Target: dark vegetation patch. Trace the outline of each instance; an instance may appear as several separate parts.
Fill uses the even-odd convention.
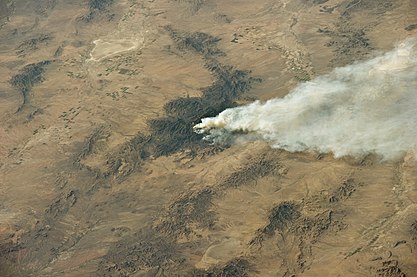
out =
[[[407,276],[401,269],[398,264],[398,261],[396,260],[390,260],[382,262],[381,268],[377,270],[377,272],[378,276],[383,277],[405,277]]]
[[[148,124],[149,130],[147,134],[139,133],[124,145],[108,160],[109,174],[122,176],[126,176],[138,168],[143,161],[150,157],[157,157],[172,154],[181,150],[190,150],[189,153],[196,155],[201,150],[209,148],[219,148],[201,140],[203,135],[194,133],[193,126],[203,118],[216,115],[225,109],[236,106],[235,101],[250,89],[254,81],[259,83],[260,79],[251,77],[249,71],[238,70],[230,66],[220,64],[214,58],[222,53],[217,47],[218,39],[204,33],[181,33],[167,27],[169,33],[175,42],[178,49],[182,51],[189,51],[203,56],[206,62],[206,66],[216,79],[212,85],[202,89],[202,97],[186,97],[173,100],[164,105],[166,116],[149,120]]]
[[[114,0],[89,0],[88,3],[88,5],[90,9],[90,11],[96,11],[94,10],[102,11],[109,7],[112,3],[113,5]]]
[[[97,168],[94,168],[84,163],[83,164],[83,160],[90,155],[97,153],[104,147],[104,143],[110,135],[107,129],[103,126],[100,126],[95,129],[92,132],[84,141],[81,145],[79,149],[76,153],[74,157],[73,164],[77,169],[81,170],[85,169],[88,172],[94,174],[95,180],[98,182],[95,182],[91,189],[94,190],[101,186],[100,179],[104,179],[110,174],[107,172],[103,172]]]
[[[104,14],[107,18],[109,21],[113,19],[115,14],[109,13],[109,9],[111,5],[116,1],[112,0],[88,0],[89,13],[80,17],[79,19],[84,22],[87,23],[91,22],[97,15]]]
[[[323,4],[329,1],[330,0],[303,0],[307,3],[316,5]]]
[[[214,224],[216,217],[215,213],[211,210],[212,200],[214,193],[210,188],[206,188],[200,191],[188,193],[172,203],[168,208],[166,214],[162,216],[161,223],[156,226],[157,231],[176,238],[187,237],[195,234],[193,228],[200,228],[204,229],[211,228]]]
[[[52,38],[53,37],[48,34],[42,34],[35,37],[26,40],[17,47],[17,52],[15,52],[19,55],[24,55],[31,51],[34,51],[39,49],[39,45],[41,44],[46,45]]]
[[[0,242],[0,276],[4,277],[27,276],[31,276],[27,270],[23,269],[19,262],[20,251],[22,250],[22,246],[20,244],[16,244],[9,242]]]
[[[215,17],[216,20],[221,23],[225,23],[230,24],[233,20],[232,18],[225,14],[217,14]]]
[[[5,277],[6,277],[24,276],[25,275],[22,275],[22,269],[19,269],[17,264],[1,257],[0,258],[0,276]]]
[[[413,236],[413,239],[416,240],[417,240],[417,220],[412,224],[411,225],[411,232]]]
[[[416,29],[417,29],[417,23],[415,24],[411,24],[404,28],[406,31],[412,31]]]
[[[320,213],[317,213],[313,216],[302,216],[292,224],[289,225],[288,231],[291,235],[289,236],[294,236],[300,242],[297,246],[299,253],[297,256],[297,260],[293,268],[297,272],[303,272],[309,266],[311,259],[313,255],[312,251],[312,247],[320,238],[323,235],[336,223],[333,219],[333,215],[332,211],[325,211]],[[282,231],[279,235],[285,239],[285,235]]]
[[[356,191],[356,187],[357,185],[354,180],[355,179],[350,178],[346,180],[345,180],[339,188],[330,196],[329,201],[331,203],[339,202],[339,201],[347,199],[352,195],[352,193]]]
[[[48,16],[48,11],[52,10],[56,5],[57,4],[57,0],[45,0],[41,1],[36,1],[35,12],[43,16]]]
[[[236,187],[256,181],[258,179],[274,173],[278,171],[282,167],[273,155],[263,154],[247,162],[248,163],[235,171],[223,181],[222,185],[226,187]]]
[[[298,219],[301,215],[299,209],[295,203],[289,202],[283,202],[277,206],[272,209],[268,217],[269,220],[269,224],[265,226],[262,231],[264,234],[271,235],[275,233],[276,230],[281,231],[288,227],[291,223]]]
[[[288,247],[295,247],[298,254],[296,263],[294,263],[285,256],[285,252],[282,258],[287,266],[287,271],[293,273],[302,272],[308,265],[308,261],[312,255],[312,247],[325,232],[331,228],[336,221],[332,219],[333,211],[325,210],[322,212],[316,212],[312,216],[310,211],[307,216],[304,210],[306,208],[304,204],[299,205],[293,202],[284,202],[272,208],[269,217],[269,223],[262,229],[258,230],[257,234],[249,244],[256,245],[261,247],[265,240],[272,239],[276,242],[277,250],[280,254],[284,251],[288,251]],[[294,244],[295,241],[299,243]]]
[[[237,277],[235,276],[243,277],[247,277],[252,275],[250,274],[256,272],[256,271],[253,265],[245,259],[241,258],[235,258],[224,265],[215,267],[207,270],[200,269],[196,269],[192,270],[189,274],[186,274],[186,276],[200,277]]]
[[[336,55],[332,61],[345,64],[350,63],[358,59],[365,57],[373,49],[370,44],[368,37],[366,35],[364,27],[359,29],[350,24],[348,19],[342,19],[340,23],[337,24],[335,29],[325,28],[319,28],[319,32],[323,33],[330,37],[330,41],[325,45],[328,47],[332,47]]]
[[[312,246],[318,242],[321,237],[327,233],[332,232],[336,233],[347,226],[343,221],[344,212],[331,209],[329,209],[329,199],[326,193],[319,192],[319,193],[303,199],[301,203],[287,201],[280,203],[271,209],[268,216],[268,223],[262,228],[258,230],[250,243],[251,246],[256,246],[262,248],[263,243],[276,243],[278,253],[286,253],[290,247],[297,253],[296,262],[288,258],[285,254],[281,257],[283,260],[283,265],[287,266],[287,271],[292,274],[297,274],[304,271],[309,265],[313,256]],[[349,198],[358,186],[352,178],[348,178],[336,189],[330,198],[335,204],[344,201]],[[350,256],[357,252],[347,254]]]
[[[15,4],[13,1],[9,0],[3,0],[1,1],[0,2],[0,29],[10,20],[10,16],[15,8]]]
[[[38,83],[42,82],[44,79],[43,75],[45,71],[45,67],[51,63],[51,61],[47,60],[41,62],[27,65],[21,70],[20,70],[18,74],[14,76],[9,80],[12,86],[19,90],[23,97],[23,101],[19,109],[20,111],[23,106],[29,103],[30,99],[30,92],[33,86]]]
[[[374,153],[369,153],[364,156],[359,158],[359,159],[360,160],[354,159],[352,164],[356,166],[371,166],[377,163],[382,160],[382,157]]]
[[[199,11],[202,7],[206,1],[207,0],[174,0],[177,2],[184,2],[188,4],[190,10],[192,15],[193,15]]]
[[[410,231],[411,237],[414,242],[414,245],[417,250],[417,219],[416,221],[412,223],[410,227]]]
[[[88,156],[95,153],[99,150],[100,150],[103,140],[106,140],[109,136],[110,135],[103,125],[93,130],[91,134],[85,139],[75,157],[74,161],[74,165],[78,168],[84,168],[87,166],[82,163],[82,160],[86,158]],[[90,168],[89,168],[87,169],[94,170]]]
[[[78,154],[77,158],[75,160],[80,161],[96,151],[98,147],[99,141],[104,139],[108,137],[109,136],[108,132],[106,132],[104,127],[102,126],[101,126],[97,128],[90,134],[90,136],[86,138],[81,149]]]
[[[185,33],[177,31],[173,29],[168,25],[165,29],[170,35],[176,44],[176,46],[179,50],[186,51],[191,51],[199,54],[206,58],[214,58],[217,56],[222,56],[225,54],[220,50],[218,49],[217,45],[220,39],[212,36],[206,33],[201,32],[191,33]]]
[[[303,217],[298,221],[293,230],[306,241],[310,243],[315,243],[322,234],[327,230],[328,230],[333,222],[332,215],[332,211],[326,211],[317,214],[313,217]]]
[[[61,56],[63,52],[64,49],[62,45],[60,46],[56,49],[56,50],[54,54],[54,57],[57,58]]]
[[[5,1],[0,1],[0,20],[4,19],[4,17],[6,17],[10,15],[10,11],[11,9],[9,7],[9,2],[11,1],[7,1],[7,0]]]
[[[122,145],[118,152],[110,157],[107,163],[109,170],[108,175],[114,175],[127,176],[140,166],[141,163],[148,158],[152,150],[151,136],[139,133],[134,137],[130,140]]]
[[[141,232],[115,243],[104,258],[99,267],[100,276],[129,276],[139,271],[147,271],[153,268],[168,268],[173,269],[185,262],[185,258],[178,252],[178,247],[174,242],[163,236],[158,235],[151,230],[142,230]]]
[[[332,27],[319,28],[319,32],[326,34],[331,39],[325,46],[332,47],[335,53],[335,58],[331,61],[339,66],[353,62],[365,58],[374,49],[366,33],[377,25],[377,17],[395,8],[397,4],[396,5],[395,1],[387,0],[366,1],[362,0],[347,0],[336,7],[339,9],[341,15],[338,22]],[[364,13],[375,18],[375,20],[366,26],[359,26],[359,24],[355,24],[354,15],[358,13]]]
[[[349,16],[356,12],[361,12],[366,11],[366,13],[379,15],[393,9],[395,5],[395,1],[389,0],[374,0],[370,1],[358,0],[348,0],[343,3],[342,4],[340,8],[343,12],[342,11],[342,16]]]
[[[71,190],[64,194],[63,194],[59,197],[47,208],[46,212],[46,216],[52,218],[56,218],[67,213],[70,208],[76,204],[78,196],[77,192],[73,190]]]

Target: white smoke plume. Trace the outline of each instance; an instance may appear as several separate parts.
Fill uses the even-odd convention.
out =
[[[246,106],[227,109],[214,118],[203,118],[201,123],[194,126],[196,132],[206,134],[206,138],[215,142],[225,140],[229,135],[238,136],[242,133],[249,133],[271,143],[272,147],[279,148],[294,152],[307,150],[333,154],[336,158],[347,155],[358,156],[374,153],[386,160],[399,158],[406,153],[416,156],[417,150],[417,53],[416,40],[409,39],[391,51],[367,61],[335,69],[330,73],[298,85],[283,98],[272,99],[265,102],[256,101]]]

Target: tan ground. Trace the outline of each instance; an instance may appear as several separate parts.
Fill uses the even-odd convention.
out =
[[[165,153],[160,151],[160,145],[169,148],[184,137],[156,131],[150,121],[165,118],[164,105],[178,98],[193,99],[201,97],[205,88],[221,83],[221,78],[234,70],[251,70],[250,77],[241,77],[252,86],[232,101],[240,104],[253,100],[284,96],[295,85],[333,69],[390,49],[406,37],[417,37],[417,0],[117,0],[101,9],[89,9],[88,1],[41,0],[37,1],[0,0],[0,276],[417,276],[417,163],[409,156],[399,161],[380,163],[374,157],[333,159],[331,155],[274,151],[264,142],[253,142],[220,149],[197,142],[187,143]],[[24,73],[25,65],[42,63],[42,80],[34,81],[25,95],[13,79],[34,77]],[[200,38],[197,31],[215,37],[220,41],[195,46]],[[217,66],[222,69],[231,66],[224,75],[209,69]]]

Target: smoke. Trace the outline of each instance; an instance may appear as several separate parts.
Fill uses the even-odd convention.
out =
[[[347,155],[360,156],[372,153],[380,156],[385,160],[398,158],[409,152],[416,156],[417,144],[417,53],[416,40],[409,39],[391,51],[367,61],[335,69],[330,73],[308,82],[299,84],[283,98],[272,99],[263,103],[259,101],[240,107],[225,110],[215,117],[202,119],[201,123],[193,127],[196,132],[206,134],[205,139],[221,143],[245,134],[268,141],[274,147],[294,152],[307,150],[333,154],[336,158]]]

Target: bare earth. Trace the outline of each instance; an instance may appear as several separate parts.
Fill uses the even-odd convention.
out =
[[[104,0],[86,1],[42,0],[36,1],[0,0],[0,276],[417,276],[417,162],[409,155],[398,161],[380,163],[373,157],[334,159],[331,154],[293,153],[272,149],[264,142],[254,142],[224,147],[209,145],[191,129],[201,118],[215,115],[229,107],[286,95],[295,85],[342,66],[389,50],[407,37],[417,37],[417,0]]]

